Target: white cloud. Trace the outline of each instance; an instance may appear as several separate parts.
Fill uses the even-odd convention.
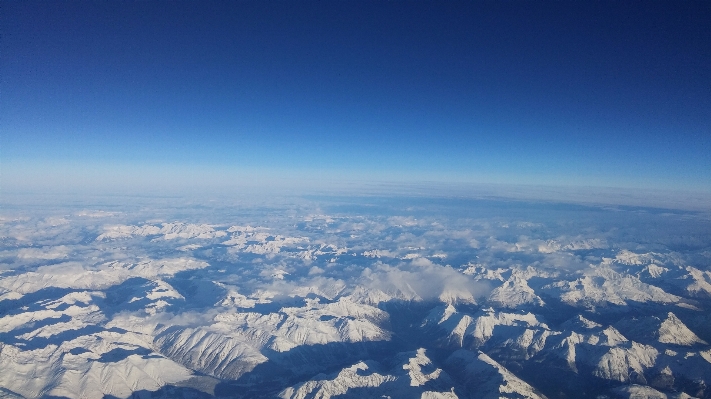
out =
[[[64,245],[52,247],[34,248],[22,248],[17,251],[17,257],[21,259],[31,259],[50,260],[66,258],[68,256],[70,249]]]
[[[464,301],[472,301],[479,297],[488,295],[492,289],[488,283],[477,281],[472,278],[449,266],[440,266],[433,263],[424,258],[418,258],[428,262],[411,266],[404,264],[397,266],[391,266],[384,263],[378,263],[372,268],[365,269],[362,274],[367,286],[386,292],[398,292],[417,295],[414,299],[428,300],[451,296]]]

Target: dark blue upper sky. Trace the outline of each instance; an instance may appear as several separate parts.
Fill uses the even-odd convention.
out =
[[[711,190],[711,2],[653,1],[605,2],[400,2],[334,1],[312,2],[89,2],[5,1],[2,5],[1,80],[2,156],[6,181],[28,181],[64,167],[81,180],[88,169],[100,180],[103,173],[146,174],[159,169],[158,177],[180,179],[180,170],[197,170],[209,177],[248,173],[375,180],[391,179],[673,188]]]

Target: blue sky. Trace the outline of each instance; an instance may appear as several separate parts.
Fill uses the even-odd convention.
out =
[[[184,184],[208,180],[217,185],[236,179],[323,179],[327,181],[419,181],[633,187],[711,191],[711,4],[707,2],[84,2],[17,2],[4,2],[2,16],[2,104],[2,176],[5,187],[57,183],[75,185],[133,181]]]

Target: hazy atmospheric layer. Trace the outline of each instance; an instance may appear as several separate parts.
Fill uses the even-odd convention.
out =
[[[630,206],[594,205],[489,198],[369,197],[294,197],[247,203],[240,200],[193,201],[177,198],[114,197],[65,202],[61,205],[4,204],[0,227],[0,397],[126,397],[144,393],[164,397],[416,397],[429,398],[550,397],[711,397],[711,220],[707,212]]]

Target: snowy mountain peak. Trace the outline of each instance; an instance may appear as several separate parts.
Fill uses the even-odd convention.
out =
[[[300,399],[313,398],[326,399],[334,397],[344,398],[379,397],[411,398],[416,397],[434,399],[457,399],[457,395],[453,392],[454,384],[449,376],[440,368],[435,367],[431,360],[426,356],[426,350],[422,348],[415,351],[399,353],[394,356],[398,363],[388,371],[380,363],[370,360],[361,361],[338,372],[328,375],[320,374],[305,382],[287,388],[279,393],[279,397],[286,399]]]
[[[706,345],[707,343],[701,339],[693,332],[680,320],[671,312],[669,312],[666,319],[661,324],[658,331],[658,341],[664,343],[677,345],[690,346],[696,344],[701,344]]]
[[[467,391],[477,393],[474,397],[486,399],[510,398],[541,399],[547,398],[530,385],[516,376],[507,369],[487,355],[481,352],[477,353],[465,350],[458,350],[449,357],[446,362],[451,368],[456,376],[463,380]]]
[[[517,274],[514,273],[500,286],[494,289],[489,297],[490,302],[498,306],[508,308],[516,308],[524,305],[545,306],[544,302],[534,291],[528,284],[526,280]]]
[[[701,339],[693,332],[675,315],[671,312],[667,312],[667,317],[663,320],[654,316],[639,318],[634,318],[621,321],[615,324],[625,335],[639,342],[657,342],[667,344],[683,346],[690,346],[698,344],[707,345],[705,341]]]
[[[573,331],[594,329],[601,328],[602,325],[588,319],[581,315],[577,315],[572,319],[566,321],[561,327],[568,330],[573,330]]]
[[[419,348],[414,355],[408,359],[407,363],[402,366],[403,370],[407,370],[410,380],[410,386],[421,386],[430,381],[438,378],[442,371],[441,369],[436,368],[428,373],[424,370],[425,366],[431,366],[432,364],[431,360],[426,355],[426,350],[423,348]]]

